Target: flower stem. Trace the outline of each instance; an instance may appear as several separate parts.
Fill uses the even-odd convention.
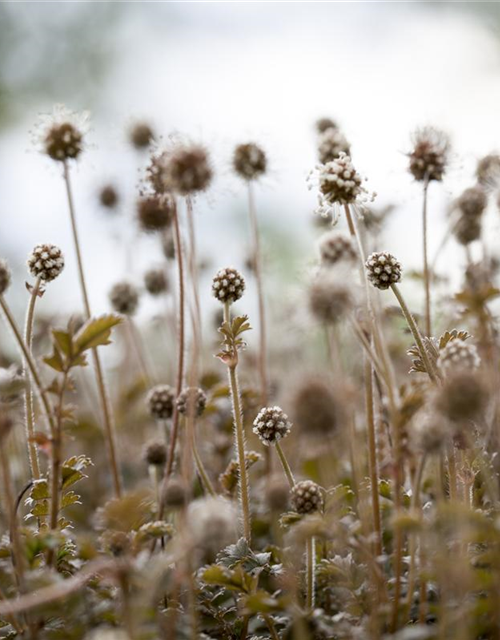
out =
[[[289,464],[279,441],[277,441],[275,446],[286,476],[289,483],[292,488],[296,484]]]
[[[429,338],[432,334],[431,321],[431,308],[430,285],[430,276],[428,260],[428,232],[427,199],[428,192],[429,180],[425,179],[423,186],[423,206],[422,213],[423,235],[423,269],[425,293],[425,318],[426,334]]]
[[[61,475],[60,471],[61,467],[62,441],[63,407],[64,395],[68,377],[67,371],[63,377],[58,396],[58,403],[56,417],[55,431],[52,438],[51,447],[51,492],[50,515],[50,528],[55,531],[58,527],[58,518],[60,507],[59,495],[61,488]],[[51,553],[50,557],[53,562],[55,554]]]
[[[306,542],[306,606],[308,610],[313,609],[315,604],[315,540],[314,536],[310,536]]]
[[[28,453],[32,478],[37,481],[40,477],[40,470],[37,445],[34,439],[35,426],[34,425],[34,416],[33,393],[29,384],[25,390],[25,409],[26,431]],[[24,342],[31,354],[32,346],[32,342],[34,315],[36,301],[39,296],[41,282],[41,278],[38,277],[32,289],[25,322]],[[27,367],[25,359],[23,359],[23,372],[26,378],[26,373]]]
[[[102,411],[109,457],[115,493],[117,497],[121,497],[121,479],[116,451],[115,430],[110,402],[107,392],[100,357],[97,348],[92,349],[95,374]],[[64,180],[65,184],[72,231],[77,260],[80,283],[85,313],[88,320],[91,316],[91,311],[84,272],[78,232],[77,228],[75,210],[73,199],[68,162],[64,160]]]
[[[375,548],[375,552],[377,556],[382,556],[382,530],[379,499],[379,489],[376,438],[373,399],[373,380],[372,367],[368,358],[365,355],[365,363],[364,367],[365,379],[365,395],[369,459],[369,468],[371,488],[373,527],[376,535]]]

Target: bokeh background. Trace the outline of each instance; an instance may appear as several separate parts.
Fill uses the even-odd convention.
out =
[[[209,147],[217,177],[208,193],[195,201],[200,255],[207,265],[204,278],[205,304],[210,305],[209,281],[213,271],[227,263],[244,269],[249,243],[245,188],[231,173],[230,158],[234,144],[253,139],[268,152],[270,172],[257,188],[257,200],[264,236],[268,286],[282,302],[293,298],[314,263],[317,228],[311,223],[317,196],[307,189],[306,178],[316,161],[314,122],[320,115],[336,118],[350,141],[357,166],[378,194],[376,206],[396,205],[386,232],[386,248],[395,253],[409,270],[421,266],[420,189],[407,173],[405,152],[410,148],[410,132],[417,126],[431,124],[449,131],[453,144],[452,166],[443,185],[432,185],[430,196],[430,255],[438,247],[445,229],[447,204],[472,182],[476,159],[500,147],[500,73],[499,4],[486,2],[238,3],[17,2],[0,4],[0,255],[7,257],[15,271],[15,284],[8,296],[19,314],[26,304],[25,257],[37,242],[53,242],[65,250],[68,267],[40,303],[40,311],[80,309],[80,295],[60,168],[34,150],[30,133],[39,113],[50,111],[54,102],[93,113],[88,149],[73,171],[77,212],[94,313],[108,310],[107,292],[113,283],[125,276],[140,283],[144,269],[163,259],[154,240],[135,236],[134,202],[146,158],[135,153],[127,143],[127,129],[135,120],[148,120],[158,134],[167,137],[175,131]],[[115,216],[103,210],[97,199],[98,188],[110,181],[121,191],[121,207]],[[453,266],[463,258],[451,242],[439,263],[453,276]],[[125,247],[132,247],[133,266],[126,272]],[[490,229],[496,229],[497,212],[490,212]],[[146,318],[152,311],[146,302],[140,312]]]

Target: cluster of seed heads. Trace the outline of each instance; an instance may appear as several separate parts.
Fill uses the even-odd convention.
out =
[[[307,514],[322,510],[323,506],[323,492],[320,486],[310,480],[305,480],[296,483],[290,491],[290,500],[292,508],[299,514]]]
[[[351,288],[339,281],[336,277],[329,273],[320,273],[311,284],[309,288],[309,307],[312,314],[319,322],[327,324],[336,323],[343,319],[352,309],[354,305],[354,300]]]
[[[147,396],[146,401],[149,412],[152,417],[159,420],[165,420],[171,418],[174,410],[175,396],[174,390],[168,385],[160,384],[162,385],[157,385],[150,390]]]
[[[455,339],[448,342],[440,352],[437,362],[439,368],[445,373],[455,373],[460,370],[465,370],[472,371],[477,369],[480,365],[480,358],[477,349],[474,344],[459,339]]]
[[[124,281],[115,284],[109,292],[109,299],[113,309],[118,313],[130,316],[136,312],[139,302],[139,292],[135,286],[128,282]]]
[[[444,133],[432,127],[424,127],[415,132],[413,138],[413,148],[409,155],[409,171],[417,181],[442,181],[445,172],[448,160],[450,144],[448,136]]]
[[[241,298],[245,290],[245,281],[242,275],[234,267],[227,267],[219,270],[214,277],[212,283],[212,290],[213,296],[223,303],[233,303]]]
[[[206,408],[207,402],[207,397],[205,393],[201,388],[190,387],[183,390],[178,397],[176,402],[179,413],[188,416],[190,411],[194,411],[194,415],[201,416]]]
[[[387,289],[393,284],[400,282],[401,278],[402,269],[401,265],[393,255],[387,252],[375,252],[369,256],[365,264],[368,278],[374,287],[383,290]]]
[[[3,295],[10,285],[11,281],[11,272],[7,262],[5,259],[0,259],[0,295]]]
[[[278,406],[274,406],[261,409],[254,421],[253,426],[253,431],[266,446],[272,445],[288,435],[292,426],[286,413]]]
[[[341,153],[349,154],[350,148],[348,141],[340,130],[336,127],[330,127],[319,134],[318,141],[318,157],[320,162],[324,164],[335,160],[339,157]]]
[[[267,165],[267,159],[263,150],[255,143],[239,144],[234,150],[233,159],[233,167],[236,173],[242,178],[246,180],[255,180],[262,176],[266,171]]]
[[[325,233],[320,239],[319,244],[320,255],[322,264],[326,266],[332,266],[342,261],[355,261],[357,257],[356,249],[352,240],[349,236],[339,232],[333,231]]]
[[[164,269],[150,269],[145,273],[144,278],[144,285],[147,291],[153,296],[157,296],[167,291],[169,287],[169,282],[166,273]]]
[[[35,246],[27,260],[27,265],[30,273],[34,278],[39,278],[45,282],[51,281],[58,277],[64,268],[65,263],[63,254],[60,248],[51,244],[40,244]]]

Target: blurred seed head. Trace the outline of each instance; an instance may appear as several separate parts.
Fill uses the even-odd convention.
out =
[[[411,438],[413,442],[419,450],[430,455],[438,453],[443,450],[446,444],[451,442],[452,426],[441,416],[432,411],[426,411],[416,423],[414,428],[411,433]]]
[[[136,122],[129,130],[129,140],[133,147],[138,150],[144,150],[148,148],[155,139],[154,133],[150,125],[145,122]]]
[[[440,181],[442,180],[447,167],[450,149],[450,144],[449,137],[443,132],[432,127],[423,127],[415,131],[412,137],[413,149],[408,155],[409,159],[409,171],[417,181]]]
[[[354,244],[351,238],[345,234],[335,231],[331,231],[322,235],[319,241],[319,250],[322,264],[325,266],[333,266],[340,262],[354,262],[357,258],[357,252]]]
[[[9,287],[11,283],[11,272],[7,262],[5,259],[0,259],[0,295],[2,295],[6,292]]]
[[[178,412],[184,415],[189,415],[190,410],[194,410],[194,414],[197,416],[201,416],[206,408],[207,401],[207,397],[204,391],[200,388],[192,387],[188,387],[183,390],[176,400]]]
[[[331,388],[331,385],[319,378],[312,378],[306,377],[297,390],[292,401],[293,413],[293,419],[298,429],[306,435],[324,438],[339,429],[343,420],[344,413],[343,404]]]
[[[288,481],[281,475],[279,476],[272,476],[266,484],[265,495],[265,500],[268,507],[272,511],[280,513],[285,511],[288,509],[290,501],[290,487]]]
[[[154,440],[147,443],[144,448],[143,453],[143,457],[148,465],[157,466],[162,467],[166,462],[167,453],[166,444],[162,441],[158,440]]]
[[[191,195],[207,189],[213,177],[213,173],[207,152],[203,147],[196,145],[179,146],[169,153],[165,161],[163,169],[163,183],[170,189],[176,193],[183,196]]]
[[[237,509],[232,501],[218,497],[207,497],[196,500],[189,505],[187,513],[187,526],[192,538],[193,544],[201,554],[204,561],[209,561],[215,559],[216,554],[222,549],[236,540],[238,517]]]
[[[123,281],[115,284],[110,291],[109,298],[113,310],[121,314],[130,316],[135,314],[139,303],[139,293],[136,287],[130,283]]]
[[[137,204],[137,213],[140,228],[144,231],[149,232],[161,231],[170,226],[175,210],[175,203],[172,197],[167,195],[147,195],[141,197]]]
[[[476,346],[470,342],[458,339],[455,339],[448,342],[444,348],[440,352],[437,362],[439,369],[446,374],[453,374],[461,370],[465,370],[470,372],[478,369],[481,362]]]
[[[315,124],[316,131],[320,134],[324,132],[329,129],[337,129],[338,127],[337,123],[330,118],[326,117],[322,117],[317,120]]]
[[[335,160],[339,157],[341,153],[349,154],[350,150],[350,146],[347,140],[341,131],[335,127],[330,127],[319,134],[318,141],[318,158],[320,162],[324,164]]]
[[[212,292],[213,296],[223,303],[229,302],[231,305],[242,297],[245,290],[245,280],[238,270],[232,267],[227,267],[219,270],[214,277],[212,283]]]
[[[165,420],[171,418],[174,410],[175,394],[173,389],[169,385],[161,384],[152,388],[149,392],[146,398],[146,401],[149,412],[152,417],[159,420]]]
[[[480,217],[484,211],[487,205],[487,197],[485,191],[480,185],[476,185],[465,190],[455,201],[455,205],[461,212],[464,216],[473,217]]]
[[[119,195],[115,187],[111,184],[107,184],[102,187],[99,193],[99,200],[102,206],[108,209],[112,210],[116,208],[119,202]]]
[[[314,482],[310,480],[305,480],[296,483],[290,492],[290,500],[293,510],[300,514],[307,514],[322,510],[324,502],[322,488]]]
[[[492,153],[479,160],[476,169],[476,176],[479,184],[485,187],[493,187],[499,184],[500,178],[500,155]]]
[[[365,264],[368,278],[374,287],[383,290],[387,289],[393,284],[400,282],[402,269],[401,265],[392,254],[385,252],[375,252],[369,256]]]
[[[169,282],[166,273],[164,269],[150,269],[145,273],[144,278],[144,284],[146,289],[151,295],[156,296],[160,295],[168,291],[169,287]]]
[[[436,400],[436,406],[439,412],[453,422],[463,422],[472,421],[478,419],[485,410],[489,395],[488,390],[483,380],[477,373],[468,371],[459,370],[459,371],[448,376],[440,390]]]
[[[259,438],[263,444],[267,446],[276,444],[281,439],[287,436],[291,429],[292,425],[284,411],[279,406],[262,408],[253,422],[253,431]]]
[[[184,507],[187,502],[187,492],[186,487],[182,479],[173,475],[165,485],[163,493],[163,504],[169,509],[180,509]]]
[[[45,282],[49,282],[58,277],[63,270],[65,263],[64,256],[60,248],[51,244],[37,244],[27,259],[27,264],[30,274],[36,278],[40,277]]]
[[[354,308],[354,296],[351,287],[344,284],[331,274],[327,272],[320,272],[309,286],[308,297],[310,310],[313,315],[319,322],[328,324],[336,323],[344,319]]]
[[[263,175],[266,171],[267,165],[267,159],[263,150],[255,143],[239,144],[235,149],[233,156],[233,167],[238,176],[248,181],[257,179]]]
[[[453,230],[456,239],[460,244],[465,246],[479,239],[481,235],[482,226],[480,217],[473,217],[465,215],[462,215],[458,220]]]

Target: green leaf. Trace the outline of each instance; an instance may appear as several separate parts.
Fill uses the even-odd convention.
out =
[[[53,330],[52,335],[54,342],[60,352],[61,351],[69,360],[72,355],[72,337],[68,332],[60,330]]]
[[[29,515],[33,517],[40,517],[47,516],[49,512],[49,505],[48,500],[43,500],[38,502],[31,510]]]
[[[35,480],[29,494],[29,499],[35,501],[49,498],[48,482],[47,479],[41,479],[39,480]]]
[[[109,314],[94,318],[89,319],[82,327],[75,336],[74,341],[75,353],[80,354],[89,349],[110,344],[111,329],[122,321],[119,316],[113,314]]]
[[[44,363],[51,367],[56,371],[61,373],[65,371],[65,363],[63,358],[60,352],[54,344],[53,354],[50,356],[45,356],[43,359]]]
[[[73,491],[69,491],[63,495],[61,502],[60,510],[61,510],[71,505],[76,504],[82,504],[79,502],[80,496]]]
[[[73,456],[64,462],[62,468],[62,488],[65,489],[82,479],[87,477],[83,470],[92,465],[91,459],[84,455],[77,456]]]

